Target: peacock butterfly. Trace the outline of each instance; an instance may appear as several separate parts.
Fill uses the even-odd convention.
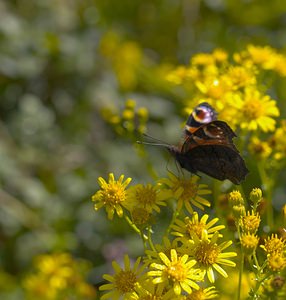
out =
[[[207,103],[203,102],[196,107],[190,115],[186,123],[184,130],[182,142],[177,146],[159,143],[149,143],[139,142],[139,143],[156,145],[165,147],[173,155],[180,165],[183,168],[194,174],[201,172],[219,180],[223,180],[227,179],[236,184],[240,184],[249,172],[242,157],[233,142],[233,139],[236,135],[226,122],[218,120],[216,111]]]

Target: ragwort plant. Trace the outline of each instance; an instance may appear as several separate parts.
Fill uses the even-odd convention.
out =
[[[239,134],[238,147],[248,162],[252,164],[251,173],[258,173],[262,188],[253,188],[246,203],[242,186],[230,192],[231,184],[223,185],[216,181],[213,190],[195,174],[179,175],[169,172],[167,177],[145,184],[132,185],[131,178],[124,179],[122,174],[117,180],[112,172],[107,180],[102,177],[98,179],[100,188],[92,197],[95,209],[104,208],[110,221],[116,216],[124,219],[141,238],[145,250],[132,266],[127,254],[124,259],[124,266],[120,266],[117,262],[113,262],[114,275],[103,275],[107,282],[98,289],[104,292],[101,299],[211,299],[215,298],[227,299],[227,291],[220,287],[227,284],[230,276],[233,295],[238,299],[282,299],[286,298],[285,277],[286,261],[285,204],[282,210],[282,216],[275,221],[272,201],[276,180],[285,164],[286,150],[285,135],[286,131],[286,120],[277,121],[280,112],[276,101],[266,93],[268,87],[266,84],[274,73],[282,76],[286,76],[286,57],[271,48],[249,45],[246,50],[236,53],[231,58],[225,51],[218,49],[209,54],[200,53],[191,58],[189,65],[176,67],[167,74],[166,79],[171,88],[183,90],[186,97],[181,100],[182,113],[188,113],[201,102],[208,102],[218,111],[221,120],[225,121]],[[173,216],[159,244],[153,242],[154,222],[160,222],[160,214],[164,206],[173,208]],[[118,130],[118,123],[129,114],[119,113],[114,129],[122,135],[126,129],[129,134],[136,131],[136,124],[133,115],[128,119],[129,125]],[[211,217],[209,213],[201,215],[201,211],[212,206],[220,217]],[[140,131],[144,133],[148,114],[144,109]],[[224,202],[228,204],[221,213],[219,206]],[[127,103],[125,110],[134,111],[135,104],[130,108]],[[249,283],[246,291],[244,284],[245,280]],[[238,280],[232,280],[234,272]]]

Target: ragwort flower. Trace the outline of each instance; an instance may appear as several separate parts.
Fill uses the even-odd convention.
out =
[[[251,255],[256,249],[259,242],[259,238],[253,233],[243,233],[241,236],[240,241],[243,248],[246,254]]]
[[[286,250],[285,249],[286,241],[281,238],[278,238],[277,234],[272,234],[270,238],[269,236],[265,241],[263,246],[262,244],[260,247],[265,250],[267,254],[280,253],[281,253]]]
[[[169,174],[169,178],[162,178],[159,182],[166,185],[168,189],[170,189],[173,193],[174,198],[178,200],[177,209],[179,212],[182,208],[184,206],[191,215],[193,211],[192,205],[204,210],[204,206],[210,207],[210,202],[201,196],[209,194],[212,192],[207,188],[207,185],[203,184],[198,184],[199,176],[192,176],[189,178],[180,178],[170,173]]]
[[[259,127],[263,132],[273,131],[275,128],[275,121],[273,117],[279,117],[279,109],[277,108],[275,100],[271,99],[268,95],[263,95],[257,90],[253,88],[246,88],[244,96],[235,99],[232,104],[237,110],[237,111],[241,113],[239,122],[241,129],[246,129],[252,131],[256,131]]]
[[[92,197],[92,201],[96,202],[94,206],[95,210],[97,210],[104,206],[105,206],[109,219],[113,219],[114,212],[115,210],[119,217],[123,217],[123,211],[122,206],[126,205],[125,204],[126,198],[126,188],[130,182],[132,178],[127,178],[123,183],[124,175],[120,176],[118,182],[114,178],[114,174],[110,172],[109,177],[109,181],[107,182],[101,177],[98,178],[98,180],[101,190],[97,191]]]
[[[225,228],[225,226],[223,225],[218,225],[214,226],[218,221],[220,219],[216,218],[213,219],[207,223],[209,216],[206,214],[201,217],[201,219],[199,219],[198,213],[194,211],[191,218],[187,217],[183,221],[179,219],[176,219],[176,220],[172,226],[172,230],[173,228],[175,231],[171,233],[176,236],[181,237],[188,239],[191,239],[194,233],[200,238],[202,237],[203,230],[207,231],[209,237],[210,237],[216,232]]]
[[[267,264],[269,268],[270,269],[275,272],[278,272],[283,270],[286,266],[286,258],[282,253],[278,253],[274,252],[274,253],[268,255],[267,258]]]
[[[171,257],[170,258],[162,252],[158,253],[162,263],[151,263],[150,268],[154,270],[148,272],[148,276],[154,277],[153,282],[155,284],[159,284],[163,283],[165,286],[172,285],[175,295],[181,295],[182,291],[184,291],[188,293],[192,293],[192,289],[199,289],[199,285],[195,281],[202,281],[203,275],[201,271],[193,268],[197,262],[194,259],[190,260],[188,255],[178,256],[176,249],[171,249],[170,253]]]
[[[224,277],[228,277],[226,272],[220,265],[235,267],[236,264],[232,261],[227,259],[238,255],[234,252],[222,252],[232,244],[232,241],[226,241],[219,244],[217,242],[219,236],[217,231],[209,240],[208,235],[205,229],[200,240],[196,235],[193,235],[193,242],[186,245],[186,249],[187,253],[197,261],[198,267],[206,273],[208,278],[212,284],[215,280],[214,270],[215,270]]]
[[[249,210],[246,215],[241,217],[241,226],[243,231],[245,232],[252,233],[256,233],[259,227],[261,219],[259,213],[256,213],[253,211],[252,210],[250,214]]]
[[[113,269],[115,270],[115,274],[112,276],[108,274],[103,275],[104,279],[110,282],[99,287],[99,290],[104,291],[111,290],[105,294],[101,298],[102,300],[109,299],[118,300],[122,296],[126,299],[130,299],[135,293],[135,288],[140,285],[146,280],[146,274],[143,273],[144,269],[144,266],[140,265],[141,258],[139,257],[134,264],[135,265],[131,268],[130,264],[130,260],[127,254],[124,258],[124,268],[121,268],[119,264],[115,261],[112,262]]]
[[[195,290],[190,294],[186,297],[186,300],[202,300],[213,299],[218,297],[218,292],[216,291],[214,286],[210,286],[212,287],[204,288],[200,288],[199,290]]]
[[[145,208],[148,212],[156,211],[158,214],[160,211],[160,206],[166,206],[166,200],[172,196],[172,192],[161,188],[159,184],[154,185],[150,184],[143,185],[141,184],[137,184],[129,189],[129,190],[125,207],[131,210],[135,207],[141,207]]]

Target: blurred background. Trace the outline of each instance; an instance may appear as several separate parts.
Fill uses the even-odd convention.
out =
[[[286,43],[286,3],[282,1],[250,0],[246,1],[224,0],[85,0],[34,0],[26,1],[14,0],[4,1],[0,1],[0,299],[24,299],[23,278],[34,269],[34,257],[43,253],[66,252],[89,261],[88,282],[95,286],[100,285],[102,274],[109,270],[111,260],[121,256],[126,252],[135,256],[141,254],[142,248],[129,228],[116,219],[112,222],[107,222],[105,211],[94,212],[91,196],[98,188],[97,178],[101,176],[107,179],[110,171],[118,178],[122,174],[133,179],[133,183],[149,182],[154,177],[154,169],[159,176],[166,176],[169,158],[159,149],[148,149],[148,155],[133,144],[137,137],[129,127],[127,109],[135,113],[142,130],[169,142],[178,142],[185,117],[182,113],[181,93],[173,89],[165,78],[166,73],[177,65],[189,63],[190,57],[199,52],[209,52],[219,47],[230,53],[244,49],[247,44],[269,45],[284,52]],[[279,79],[273,87],[276,99],[285,98],[285,79]],[[279,197],[285,197],[284,176],[278,189]],[[286,106],[284,100],[279,102],[279,108],[285,116]],[[259,186],[260,181],[250,183],[249,187]]]

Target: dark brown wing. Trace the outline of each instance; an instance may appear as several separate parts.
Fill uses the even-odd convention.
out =
[[[214,178],[221,180],[229,179],[231,181],[235,184],[239,184],[243,180],[248,173],[248,169],[247,169],[244,161],[240,155],[232,140],[236,135],[226,123],[222,121],[214,121],[200,127],[191,135],[187,135],[181,149],[175,153],[176,158],[182,167],[193,173],[202,172]]]
[[[241,156],[236,150],[232,149],[228,146],[220,145],[201,145],[193,148],[185,154],[179,153],[181,152],[176,153],[176,158],[182,167],[189,171],[193,173],[201,172],[219,180],[223,180],[228,179],[235,184],[239,184],[245,178],[248,173],[248,169],[246,168],[245,163]]]

